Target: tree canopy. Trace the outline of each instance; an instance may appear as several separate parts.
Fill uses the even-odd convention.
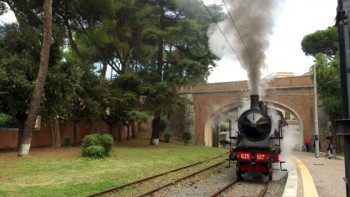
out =
[[[319,30],[313,33],[309,34],[305,36],[304,37],[301,44],[302,48],[302,49],[306,55],[311,55],[315,57],[319,53],[321,53],[327,55],[327,57],[334,59],[335,56],[338,51],[338,38],[337,31],[336,27],[332,26],[333,27],[329,27],[325,30]]]
[[[167,112],[175,110],[188,102],[176,94],[176,89],[181,86],[205,83],[216,58],[209,50],[206,32],[210,24],[210,17],[201,1],[195,0],[162,0],[158,1],[150,0],[122,0],[118,1],[108,0],[97,1],[91,0],[58,0],[52,2],[52,31],[47,78],[42,97],[40,114],[46,119],[53,115],[76,126],[81,120],[88,120],[92,125],[96,120],[103,119],[108,122],[120,122],[128,126],[135,121],[145,121],[153,114],[154,122],[153,129],[154,138],[159,138],[160,122],[160,117]],[[43,1],[20,1],[2,0],[0,4],[0,15],[9,10],[13,11],[18,22],[14,24],[3,24],[0,28],[0,56],[3,60],[0,64],[0,112],[15,117],[22,117],[21,122],[26,119],[32,96],[35,87],[33,83],[40,69],[41,52],[43,31],[39,29],[45,24]]]
[[[341,118],[341,95],[340,80],[339,73],[340,75],[339,65],[338,42],[337,31],[336,27],[329,27],[325,30],[320,30],[313,33],[305,36],[302,41],[302,49],[306,55],[311,55],[315,57],[314,65],[316,65],[317,79],[317,87],[320,97],[323,102],[325,106],[326,112],[331,121],[337,118]]]

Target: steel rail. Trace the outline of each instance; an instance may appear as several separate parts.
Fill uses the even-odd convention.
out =
[[[216,197],[218,196],[230,188],[238,182],[239,182],[238,178],[237,180],[235,180],[232,182],[228,184],[224,187],[222,188],[218,191],[211,195],[211,197]],[[266,192],[267,192],[269,187],[271,183],[271,181],[269,181],[265,186],[265,187],[260,194],[260,195],[257,196],[261,197],[265,196]]]
[[[152,176],[142,179],[136,181],[123,185],[109,189],[87,196],[88,197],[93,197],[100,196],[104,194],[111,193],[122,189],[133,185],[139,184],[146,181],[162,176],[166,175],[167,174],[181,170],[198,165],[208,161],[213,160],[217,158],[221,157],[227,154],[228,153],[225,153],[218,156],[211,158],[198,162],[188,165],[172,170],[165,172]]]
[[[222,161],[222,162],[217,163],[206,168],[196,172],[189,175],[176,180],[172,182],[165,185],[159,187],[153,190],[143,194],[138,197],[141,197],[149,196],[160,190],[164,188],[175,184],[179,182],[192,177],[207,170],[211,169],[220,165],[224,163],[226,161]]]
[[[212,193],[211,197],[217,197],[218,196],[229,188],[236,184],[236,183],[240,181],[237,179],[232,182],[228,184],[224,187],[217,191],[213,194]]]
[[[265,186],[264,190],[262,192],[259,196],[260,197],[264,197],[266,193],[267,192],[269,187],[270,187],[271,181],[267,182],[267,184]]]

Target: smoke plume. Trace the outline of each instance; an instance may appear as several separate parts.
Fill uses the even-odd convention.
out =
[[[261,0],[257,1],[241,0],[224,0],[229,12],[226,19],[218,24],[219,28],[214,24],[208,29],[209,43],[211,51],[220,58],[225,57],[232,57],[231,59],[237,59],[240,61],[241,65],[247,72],[249,82],[249,86],[251,94],[259,94],[259,87],[262,69],[266,68],[265,59],[265,51],[269,46],[269,37],[272,33],[273,19],[275,11],[281,1],[279,0]],[[221,33],[220,28],[225,35],[230,45],[229,45]],[[232,53],[234,49],[235,54]]]

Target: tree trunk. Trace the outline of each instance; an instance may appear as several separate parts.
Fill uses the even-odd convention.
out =
[[[132,120],[130,124],[131,124],[131,136],[132,138],[136,138],[136,134],[135,121]]]
[[[111,136],[112,134],[113,128],[113,124],[112,123],[108,123],[109,127],[109,132]]]
[[[122,140],[122,125],[121,121],[118,121],[117,125],[118,129],[117,127],[118,133],[118,141],[121,142]]]
[[[130,139],[130,125],[129,124],[125,125],[127,126],[127,141],[131,140]]]
[[[158,145],[159,143],[160,127],[160,120],[161,118],[160,117],[161,113],[158,109],[154,114],[154,118],[152,122],[152,134],[150,142],[150,145]]]
[[[103,84],[105,80],[106,76],[107,69],[108,65],[106,61],[102,61],[102,68],[100,78],[100,84]]]
[[[77,125],[75,122],[73,125],[73,145],[76,146],[77,146]]]
[[[52,148],[60,148],[61,146],[60,129],[59,125],[59,121],[55,115],[54,115],[50,117],[51,128],[52,134]]]
[[[17,147],[17,151],[21,150],[20,149],[20,146],[23,139],[24,123],[25,125],[26,116],[20,116],[22,117],[17,117],[17,120],[19,125],[18,136]]]
[[[34,90],[31,101],[28,113],[28,116],[25,122],[23,134],[23,139],[21,142],[20,149],[18,153],[18,157],[28,156],[30,148],[33,132],[35,126],[35,122],[40,109],[40,105],[44,88],[45,83],[48,71],[48,67],[50,54],[50,50],[52,30],[52,0],[45,0],[43,7],[44,12],[43,25],[43,39],[41,51],[40,66],[38,75],[34,85]]]
[[[157,145],[159,144],[160,126],[161,112],[159,109],[154,112],[154,118],[152,122],[152,134],[150,142],[150,145]],[[163,57],[163,37],[159,36],[158,40],[157,59],[157,71],[156,71],[159,78],[159,82],[163,81],[163,62],[164,64]],[[160,14],[159,23],[160,27],[159,27],[163,32],[164,28],[164,1],[162,0],[160,2],[159,8]]]

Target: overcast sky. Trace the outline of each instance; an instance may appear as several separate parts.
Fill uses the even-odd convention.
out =
[[[337,1],[335,0],[285,0],[276,14],[275,19],[275,25],[273,29],[273,33],[270,40],[270,47],[266,52],[268,69],[262,73],[264,76],[278,72],[294,72],[295,76],[305,74],[313,64],[314,58],[305,56],[301,49],[301,41],[305,35],[312,33],[318,30],[322,30],[334,25],[335,21]],[[236,61],[232,61],[227,58],[223,58],[219,63],[219,66],[214,69],[208,80],[209,83],[233,81],[246,80],[247,78],[247,72],[241,68],[240,64]],[[214,2],[222,4],[222,0],[210,0]]]

